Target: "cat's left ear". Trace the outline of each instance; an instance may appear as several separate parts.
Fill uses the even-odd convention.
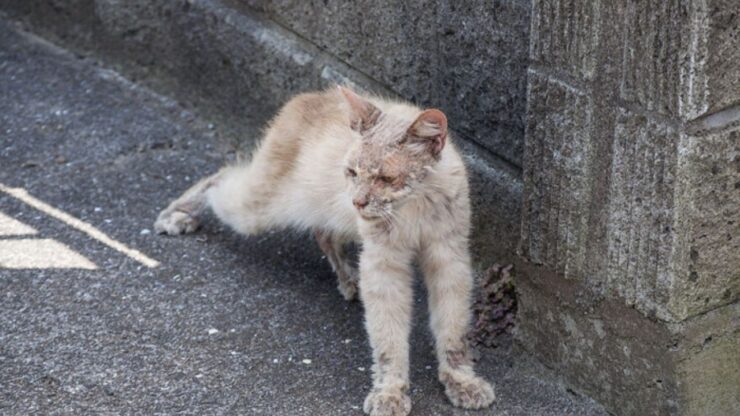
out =
[[[367,130],[376,123],[381,114],[380,109],[347,87],[339,86],[338,89],[344,97],[349,106],[351,111],[350,118],[351,128],[359,132]]]
[[[421,113],[410,127],[407,133],[406,141],[408,145],[419,146],[425,151],[430,152],[435,159],[439,159],[442,150],[446,144],[447,132],[447,119],[443,112],[437,109],[428,109]]]

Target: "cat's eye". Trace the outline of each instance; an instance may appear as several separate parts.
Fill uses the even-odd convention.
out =
[[[356,177],[357,175],[356,171],[355,170],[351,168],[347,168],[345,172],[347,176],[352,177]]]
[[[395,180],[395,178],[387,176],[380,176],[378,179],[387,184],[392,184]]]

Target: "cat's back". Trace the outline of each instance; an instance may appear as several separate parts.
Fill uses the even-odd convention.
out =
[[[293,175],[297,166],[301,165],[301,161],[311,149],[324,145],[329,137],[340,135],[349,127],[349,117],[341,99],[335,91],[328,90],[321,92],[305,93],[295,96],[286,103],[268,125],[266,132],[252,160],[255,170],[261,171],[267,181],[275,185]]]
[[[294,97],[284,105],[270,124],[267,140],[272,138],[287,141],[293,141],[304,142],[319,139],[329,130],[349,126],[349,116],[344,104],[336,91],[331,90],[321,92],[303,93]]]

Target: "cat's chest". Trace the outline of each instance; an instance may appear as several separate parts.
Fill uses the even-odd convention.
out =
[[[426,241],[430,239],[437,239],[441,235],[449,233],[451,228],[456,224],[454,210],[449,204],[437,203],[432,200],[425,198],[406,204],[396,212],[391,221],[378,221],[372,222],[358,221],[358,231],[361,240],[370,239],[377,243],[389,246],[396,246],[416,250]]]

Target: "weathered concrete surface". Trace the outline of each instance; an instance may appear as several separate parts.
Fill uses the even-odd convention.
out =
[[[736,414],[740,408],[740,355],[738,351],[740,344],[740,304],[736,303],[727,307],[719,308],[681,323],[669,326],[674,339],[680,339],[679,344],[674,343],[670,353],[676,361],[677,375],[684,413],[693,415]]]
[[[523,343],[579,390],[602,403],[613,413],[621,415],[661,414],[714,415],[735,414],[740,408],[740,379],[737,371],[740,366],[740,303],[735,303],[679,323],[671,324],[649,317],[626,305],[622,299],[610,297],[595,297],[591,289],[580,281],[566,279],[541,267],[520,264],[517,285],[519,300],[517,336]]]
[[[625,4],[626,40],[624,50],[624,71],[622,79],[622,95],[624,99],[638,103],[645,109],[688,120],[720,110],[739,101],[740,75],[736,67],[740,56],[737,40],[740,30],[737,14],[737,2],[730,0],[684,1],[678,0],[663,1],[652,0]]]
[[[499,0],[492,2],[369,2],[349,3],[338,1],[327,2],[227,0],[135,0],[123,2],[112,0],[77,0],[73,2],[46,0],[9,0],[2,6],[15,16],[33,22],[35,28],[47,35],[59,36],[71,46],[94,51],[124,65],[135,62],[138,66],[165,73],[207,98],[213,98],[220,112],[250,116],[242,98],[248,96],[265,106],[277,107],[288,97],[300,91],[310,90],[346,77],[366,88],[385,94],[396,94],[425,106],[439,107],[449,114],[453,125],[459,132],[513,164],[521,165],[529,19],[529,2],[521,0]]]
[[[601,11],[601,1],[579,2],[571,3],[564,0],[547,1],[543,0],[533,0],[532,5],[530,44],[529,55],[533,63],[568,73],[573,77],[589,79],[594,78],[595,62],[597,56],[598,30]]]
[[[620,95],[624,100],[637,103],[644,109],[688,120],[712,113],[737,103],[740,97],[737,87],[740,83],[736,64],[740,58],[740,50],[737,46],[740,24],[737,17],[737,3],[732,0],[686,1],[676,0],[652,0],[636,2],[605,2],[601,0],[582,2],[532,0],[530,59],[536,65],[562,72],[561,76],[590,81],[595,79],[600,54],[608,52],[617,68],[605,68],[601,66],[599,70],[618,71]],[[606,43],[613,48],[605,51],[598,46]],[[609,37],[619,37],[619,43],[612,43]]]
[[[620,415],[637,415],[652,414],[669,415],[678,413],[678,384],[669,353],[672,347],[671,335],[666,327],[645,317],[619,300],[595,298],[589,288],[576,280],[564,278],[543,268],[520,264],[517,285],[519,293],[519,320],[517,324],[517,337],[529,348],[537,353],[544,362],[549,364],[580,390],[606,405],[611,412]]]
[[[542,116],[529,118],[524,177],[527,191],[524,197],[522,211],[520,251],[534,263],[546,265],[570,278],[583,274],[586,258],[587,226],[591,179],[588,174],[588,165],[594,153],[588,130],[593,118],[593,104],[587,95],[567,84],[532,71],[530,75],[529,94],[529,113]]]
[[[180,238],[158,237],[148,232],[158,211],[195,179],[218,169],[231,145],[218,130],[175,102],[129,82],[116,73],[12,30],[0,19],[0,139],[0,184],[27,189],[32,195],[100,229],[104,233],[161,262],[159,268],[150,269],[0,191],[0,211],[40,231],[34,238],[53,238],[93,261],[97,270],[63,269],[0,270],[0,413],[4,415],[54,414],[121,414],[360,415],[362,401],[369,388],[370,351],[365,338],[360,304],[344,302],[335,287],[335,277],[310,237],[280,231],[252,238],[239,237],[210,219],[197,234]],[[492,409],[473,413],[451,408],[437,380],[423,297],[419,290],[412,348],[412,415],[607,415],[593,401],[567,392],[540,363],[508,344],[482,353],[481,372],[496,383],[498,402]],[[244,126],[257,135],[257,125]]]
[[[251,147],[257,137],[243,125],[263,125],[280,105],[297,92],[323,88],[337,82],[348,82],[384,95],[402,95],[443,109],[450,114],[450,127],[468,133],[474,128],[484,139],[461,143],[471,165],[474,214],[474,245],[477,263],[484,267],[513,260],[518,234],[521,182],[519,169],[504,159],[516,162],[521,146],[524,83],[525,75],[513,69],[524,62],[512,50],[516,37],[526,35],[526,7],[514,2],[494,3],[485,13],[497,19],[496,27],[517,18],[509,32],[501,33],[482,28],[478,35],[484,37],[500,37],[500,51],[485,57],[486,65],[493,65],[498,57],[505,56],[509,66],[499,71],[485,70],[486,78],[472,73],[474,62],[457,62],[448,70],[461,72],[458,78],[475,84],[462,84],[454,88],[436,85],[434,91],[453,91],[454,100],[437,94],[425,98],[410,94],[416,66],[405,67],[403,54],[389,54],[384,71],[373,72],[363,51],[355,51],[366,58],[348,62],[359,67],[352,67],[285,28],[235,2],[214,0],[144,1],[80,0],[74,3],[35,0],[6,2],[2,7],[13,16],[28,23],[30,28],[83,54],[92,53],[128,76],[197,108],[243,147]],[[428,88],[414,83],[419,91],[429,90],[433,84],[452,79],[452,74],[433,72],[434,78]],[[392,17],[379,8],[374,11],[385,22]],[[326,19],[334,6],[328,7],[315,18]],[[406,71],[391,80],[382,78],[402,70]],[[412,30],[408,24],[398,21],[398,29]],[[467,118],[458,113],[462,107],[469,109]],[[473,126],[489,122],[490,130]],[[486,151],[482,145],[497,151],[500,157]],[[505,107],[507,112],[491,109],[493,105]],[[487,145],[487,139],[500,144],[495,148]],[[477,94],[486,102],[479,102],[470,98]],[[380,40],[367,46],[382,48]],[[475,10],[468,10],[464,16],[474,16]],[[436,51],[426,51],[428,56],[437,56]],[[307,25],[319,25],[311,21],[301,21]],[[508,148],[512,153],[495,150]]]
[[[608,8],[598,2],[584,9],[555,7],[557,13],[538,3],[534,10],[545,15],[533,20],[545,26],[533,32],[534,46],[564,25],[582,23],[590,29],[573,28],[572,36],[590,38],[598,33],[600,49],[610,53],[593,57],[600,79],[591,79],[586,64],[576,57],[583,53],[576,38],[561,49],[532,46],[533,61],[540,62],[530,70],[522,220],[521,254],[532,263],[544,265],[568,278],[584,280],[599,295],[616,294],[648,316],[653,315],[667,321],[680,321],[739,299],[740,271],[740,230],[739,155],[740,108],[734,105],[686,124],[682,123],[683,113],[669,111],[669,103],[678,103],[680,94],[695,93],[688,84],[673,83],[675,67],[662,73],[641,59],[631,58],[634,47],[627,42],[623,63],[612,49],[624,44],[619,30],[651,37],[620,21],[631,9],[612,3]],[[611,87],[634,81],[651,85],[650,94],[668,94],[669,100],[626,94],[624,88],[617,95]],[[684,6],[675,7],[656,8],[651,21],[666,22],[683,15]],[[657,56],[675,56],[681,43]],[[646,81],[645,67],[659,72],[650,75],[655,81]],[[684,34],[677,30],[675,35],[664,35],[678,42]],[[740,69],[738,64],[723,79],[733,77]],[[663,36],[664,25],[656,25],[657,35]],[[706,30],[717,26],[704,18]],[[656,89],[670,84],[672,89],[661,92]],[[695,78],[712,76],[694,71]],[[722,24],[733,26],[740,17]]]
[[[734,127],[701,135],[682,134],[679,146],[679,171],[676,203],[681,204],[675,226],[681,233],[675,243],[674,259],[676,279],[671,290],[670,310],[679,317],[691,316],[740,299],[740,123]]]
[[[727,1],[595,2],[534,1],[524,161],[524,187],[519,271],[520,315],[518,339],[575,386],[603,402],[613,413],[631,415],[660,414],[702,415],[740,413],[740,384],[734,374],[740,373],[740,293],[740,111],[739,66],[737,58],[736,35],[740,16]]]
[[[426,106],[438,106],[448,113],[457,130],[513,163],[520,165],[523,139],[529,18],[529,1],[519,0],[475,1],[437,1],[403,2],[393,0],[354,2],[335,0],[325,2],[292,0],[271,1],[261,0],[239,0],[294,31],[353,67],[370,76],[400,95]]]
[[[680,320],[737,300],[740,287],[740,209],[740,193],[735,186],[740,180],[739,166],[740,136],[736,126],[696,135],[683,132],[672,123],[658,120],[631,110],[620,110],[614,135],[607,236],[609,243],[607,251],[606,287],[615,289],[626,301],[646,313],[653,312],[663,319]]]

